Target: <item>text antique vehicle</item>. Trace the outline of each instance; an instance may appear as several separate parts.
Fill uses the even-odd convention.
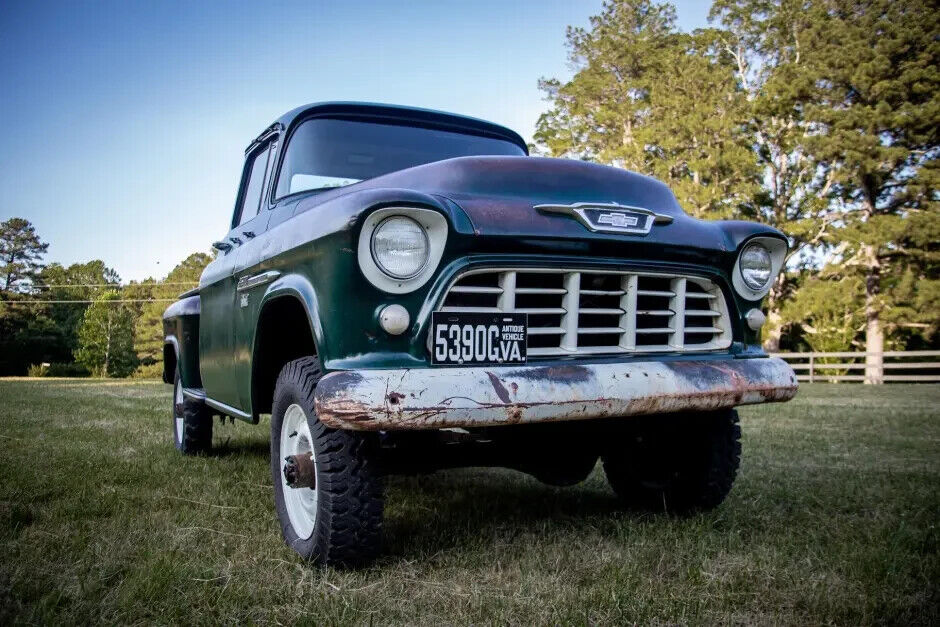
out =
[[[326,103],[302,107],[283,116],[249,145],[230,230],[198,285],[165,312],[165,381],[174,383],[174,442],[183,453],[205,452],[210,446],[213,414],[257,423],[262,414],[271,414],[271,457],[276,509],[286,542],[301,555],[320,563],[357,564],[374,557],[380,548],[384,475],[463,466],[503,466],[518,469],[552,485],[572,485],[586,478],[599,459],[613,489],[627,506],[682,512],[716,507],[729,493],[741,455],[736,405],[790,400],[798,388],[791,368],[760,350],[761,303],[784,260],[787,243],[779,230],[738,221],[708,222],[687,217],[666,185],[629,171],[573,160],[531,157],[517,133],[481,120],[421,109],[358,103]]]

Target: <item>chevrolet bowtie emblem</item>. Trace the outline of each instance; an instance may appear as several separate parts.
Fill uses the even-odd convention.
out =
[[[597,232],[607,232],[640,235],[647,235],[654,224],[670,224],[674,219],[670,216],[656,213],[647,209],[622,205],[614,203],[575,203],[570,205],[552,204],[543,204],[534,206],[536,210],[547,213],[555,213],[569,215],[575,218],[590,230]]]
[[[619,213],[602,213],[597,216],[597,220],[598,224],[608,224],[615,227],[636,227],[641,217],[617,212]]]

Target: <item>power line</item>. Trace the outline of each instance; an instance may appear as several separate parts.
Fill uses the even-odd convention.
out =
[[[8,301],[0,300],[0,304],[90,304],[99,302],[108,303],[138,303],[161,302],[174,302],[180,299],[175,298],[166,298],[164,299],[127,299],[105,300],[18,300]]]
[[[42,284],[26,286],[20,286],[29,289],[66,288],[89,287],[98,287],[114,289],[120,289],[132,287],[148,287],[171,286],[197,286],[198,282],[178,282],[168,283],[163,282],[159,283],[116,284]]]

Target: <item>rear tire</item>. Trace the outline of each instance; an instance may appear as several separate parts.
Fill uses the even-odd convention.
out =
[[[176,449],[186,455],[195,455],[207,453],[211,450],[212,434],[212,416],[203,402],[185,397],[181,380],[179,368],[177,367],[174,379],[173,422],[173,438]]]
[[[741,451],[739,417],[734,409],[705,413],[653,416],[642,420],[627,436],[602,456],[605,473],[613,490],[628,507],[643,510],[683,514],[712,509],[721,504],[730,491],[738,470]]]
[[[274,393],[271,422],[271,469],[273,478],[276,510],[285,542],[303,558],[320,565],[356,566],[366,564],[377,556],[381,547],[383,504],[383,484],[374,455],[375,441],[373,435],[328,428],[317,419],[314,403],[314,390],[322,375],[317,358],[306,357],[287,363],[279,374]],[[290,488],[284,477],[283,468],[287,455],[312,454],[316,483],[313,488]]]

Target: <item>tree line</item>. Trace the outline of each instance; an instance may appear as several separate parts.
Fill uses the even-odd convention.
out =
[[[826,351],[937,348],[940,317],[940,220],[938,188],[940,181],[940,10],[921,0],[713,0],[710,16],[713,26],[688,33],[678,30],[674,6],[651,0],[608,0],[586,28],[568,28],[565,40],[574,74],[570,80],[540,80],[549,108],[538,120],[532,153],[591,160],[648,174],[668,183],[687,212],[702,219],[753,219],[780,228],[791,240],[787,265],[769,292],[765,349]],[[187,258],[165,278],[122,286],[116,273],[99,260],[68,266],[41,263],[47,248],[27,221],[16,218],[3,223],[0,239],[0,374],[20,374],[31,364],[58,363],[109,376],[158,373],[162,352],[161,312],[188,283],[194,285],[211,256],[199,252]]]
[[[158,377],[162,370],[162,312],[179,293],[197,285],[200,273],[213,257],[205,253],[192,254],[180,263],[162,280],[151,279],[122,285],[119,275],[100,260],[65,265],[42,262],[49,246],[40,237],[31,223],[21,218],[12,218],[0,224],[0,375],[102,376],[115,377],[137,376]]]
[[[668,183],[686,211],[697,218],[758,220],[783,230],[791,242],[787,271],[777,279],[769,295],[765,347],[771,350],[808,348],[816,351],[936,348],[940,304],[938,191],[940,142],[940,13],[935,4],[918,0],[714,0],[710,13],[711,27],[688,33],[678,31],[674,6],[650,0],[610,0],[585,28],[568,28],[565,40],[574,74],[570,80],[543,79],[539,82],[550,108],[538,121],[533,152],[600,162],[648,174]]]

